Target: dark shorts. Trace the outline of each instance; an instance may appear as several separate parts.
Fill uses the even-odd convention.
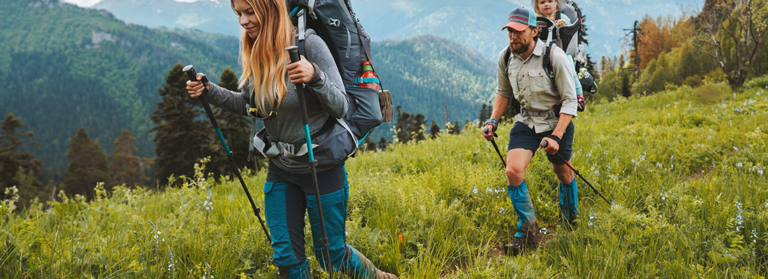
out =
[[[537,133],[522,123],[516,122],[510,132],[510,139],[508,145],[508,150],[517,149],[524,149],[533,151],[535,153],[544,137],[552,134],[552,131]],[[562,138],[562,143],[558,152],[562,157],[569,161],[570,161],[572,154],[572,148],[574,136],[574,126],[572,122],[570,122]],[[545,154],[549,161],[556,165],[561,165],[566,164],[561,159],[554,155]]]

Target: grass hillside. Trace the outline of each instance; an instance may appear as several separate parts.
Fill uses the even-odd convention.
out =
[[[615,204],[609,208],[580,181],[579,229],[571,231],[557,227],[557,186],[551,168],[540,150],[531,162],[527,179],[540,224],[547,227],[548,242],[538,250],[520,257],[494,256],[493,248],[510,239],[516,219],[506,193],[504,176],[492,147],[471,127],[459,135],[446,135],[420,143],[394,146],[387,151],[363,153],[347,163],[351,187],[347,241],[368,256],[382,269],[397,273],[403,278],[654,278],[764,278],[768,271],[768,191],[765,172],[768,155],[764,150],[768,137],[768,78],[760,78],[735,91],[722,84],[707,84],[697,88],[684,87],[654,95],[592,105],[575,121],[576,133],[573,164]],[[1,233],[0,272],[12,278],[33,277],[86,278],[162,278],[277,278],[275,268],[270,265],[271,251],[237,181],[215,183],[212,178],[194,177],[181,189],[166,189],[155,192],[118,188],[88,204],[78,197],[12,214],[12,201],[6,201],[0,211]],[[246,181],[259,204],[264,202],[261,186],[266,176],[262,173],[246,173]],[[511,124],[501,125],[499,143],[504,147]],[[316,261],[310,257],[315,275],[322,275]]]

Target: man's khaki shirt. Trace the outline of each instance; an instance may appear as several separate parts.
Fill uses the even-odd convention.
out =
[[[505,68],[504,57],[506,49],[500,53],[498,61],[498,79],[497,94],[510,99],[514,97],[519,101],[522,107],[522,112],[516,116],[515,121],[520,122],[539,133],[554,130],[560,117],[552,112],[554,106],[563,103],[559,112],[577,117],[577,101],[573,73],[565,53],[560,48],[552,47],[551,55],[554,77],[552,81],[547,75],[543,67],[543,54],[546,48],[545,43],[539,39],[532,54],[527,59],[523,59],[519,54],[512,53],[508,62],[508,67]]]

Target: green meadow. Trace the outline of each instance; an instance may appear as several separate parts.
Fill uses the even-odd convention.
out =
[[[447,135],[417,143],[390,145],[385,152],[364,151],[346,163],[351,189],[347,223],[348,243],[364,253],[381,269],[398,274],[402,278],[764,278],[768,272],[768,163],[768,77],[751,80],[742,88],[732,89],[724,84],[707,83],[694,89],[686,86],[652,95],[592,104],[574,121],[576,128],[573,165],[614,204],[610,207],[579,180],[579,220],[575,230],[558,227],[557,180],[542,150],[535,154],[526,177],[545,240],[538,250],[516,257],[500,256],[496,249],[511,239],[517,220],[506,193],[506,180],[495,151],[474,126],[465,128],[460,135]],[[271,266],[271,249],[238,181],[228,177],[217,180],[204,175],[204,164],[199,165],[196,177],[173,178],[185,181],[184,187],[151,190],[116,187],[109,193],[102,190],[92,202],[60,193],[60,200],[46,205],[35,203],[29,208],[15,208],[14,200],[6,200],[0,209],[0,273],[10,278],[278,278],[275,266]],[[267,173],[245,171],[245,180],[258,205],[263,205],[262,187]],[[307,251],[316,278],[327,278],[314,257],[307,225]],[[498,145],[506,146],[511,123],[500,126]]]

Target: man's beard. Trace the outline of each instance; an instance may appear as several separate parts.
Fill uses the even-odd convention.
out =
[[[515,54],[520,54],[525,53],[529,50],[530,46],[530,44],[521,44],[519,48],[514,48],[514,47],[511,43],[510,46],[512,50]]]

